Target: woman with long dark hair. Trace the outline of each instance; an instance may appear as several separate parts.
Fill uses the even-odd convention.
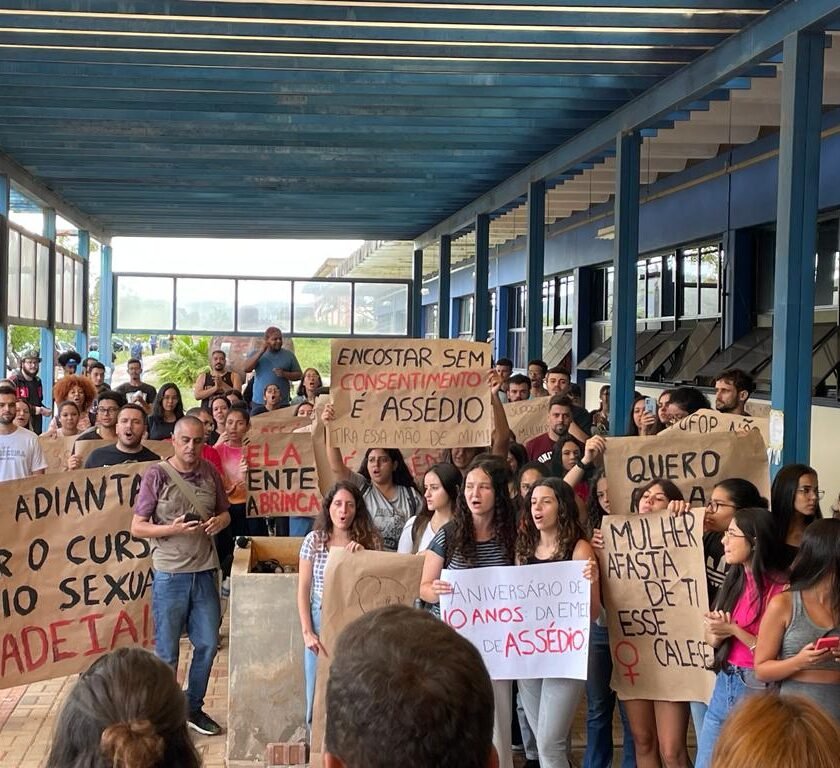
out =
[[[810,699],[840,723],[840,652],[837,645],[840,634],[840,519],[814,520],[804,531],[798,553],[790,573],[790,590],[777,595],[770,604],[760,628],[755,655],[756,677],[766,682],[779,682],[782,695],[800,695]]]
[[[415,554],[426,550],[438,531],[452,519],[462,479],[461,473],[451,464],[439,463],[429,468],[423,478],[423,503],[418,513],[407,521],[403,529],[398,546],[398,552]]]
[[[160,766],[171,768],[200,768],[202,761],[187,731],[187,708],[184,695],[171,668],[151,653],[138,647],[117,649],[99,658],[79,678],[66,698],[57,721],[49,756],[45,763],[52,768],[149,768]]]
[[[795,558],[805,530],[815,520],[823,518],[819,503],[825,492],[820,490],[817,471],[805,464],[791,464],[781,468],[774,479],[771,491],[771,506],[777,525],[785,558],[784,566],[790,566]]]
[[[730,568],[711,610],[705,614],[706,640],[715,649],[713,670],[717,673],[714,690],[705,715],[699,739],[695,768],[708,768],[722,726],[731,711],[744,696],[764,690],[766,686],[755,678],[753,653],[760,623],[770,600],[784,588],[787,580],[779,571],[777,541],[772,514],[763,507],[737,509],[724,534],[725,559]]]
[[[648,436],[657,434],[665,426],[658,420],[656,410],[653,411],[647,410],[646,405],[648,398],[636,391],[631,408],[626,432],[627,436]]]
[[[548,478],[534,484],[526,502],[526,510],[516,543],[516,561],[518,565],[527,565],[577,560],[586,561],[584,576],[590,580],[591,613],[596,614],[600,612],[600,594],[598,580],[598,568],[593,551],[578,520],[576,497],[570,486],[558,478]],[[576,710],[584,689],[585,681],[563,678],[518,680],[518,685],[529,726],[535,735],[539,757],[539,763],[542,768],[568,768],[570,751],[569,736]]]
[[[351,552],[364,549],[375,550],[381,549],[381,538],[371,518],[359,489],[352,482],[338,481],[325,496],[313,530],[305,537],[300,550],[297,601],[300,621],[306,650],[304,661],[306,701],[306,724],[311,727],[317,657],[323,649],[319,639],[321,607],[324,583],[324,571],[330,549],[343,548]]]
[[[180,391],[176,384],[170,382],[164,384],[159,388],[152,407],[152,412],[148,419],[147,428],[150,440],[162,440],[171,439],[176,422],[184,415],[183,403]]]
[[[452,521],[439,530],[426,552],[420,591],[421,599],[434,606],[433,610],[439,614],[440,595],[453,592],[452,585],[440,578],[443,568],[458,570],[495,566],[505,566],[514,564],[516,533],[513,504],[508,493],[509,471],[505,459],[482,454],[468,467]],[[511,739],[511,681],[493,681],[495,708],[493,741],[499,756],[500,768],[512,768]]]

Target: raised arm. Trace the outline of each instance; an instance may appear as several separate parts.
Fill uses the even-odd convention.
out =
[[[350,469],[345,465],[341,451],[338,447],[329,446],[327,450],[327,455],[331,470],[336,481],[346,481],[350,479]],[[335,418],[334,407],[332,403],[327,403],[324,408],[321,418],[329,430],[329,423]]]
[[[510,430],[503,404],[499,396],[502,381],[501,376],[492,369],[488,374],[488,383],[491,394],[491,402],[494,420],[494,431],[492,437],[491,454],[507,459],[510,443]]]
[[[586,474],[590,467],[594,465],[604,453],[606,449],[606,442],[602,436],[594,436],[585,441],[584,454],[580,462],[570,469],[563,478],[565,483],[573,488],[585,479]]]
[[[264,341],[261,347],[260,347],[245,361],[244,368],[245,372],[248,373],[254,370],[259,360],[269,347],[268,342]]]

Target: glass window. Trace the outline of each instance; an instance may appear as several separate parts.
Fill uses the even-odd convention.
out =
[[[708,317],[720,314],[720,281],[721,253],[720,246],[716,244],[709,246],[704,246],[700,250],[700,317]]]
[[[84,314],[86,310],[84,299],[84,283],[86,271],[84,262],[77,262],[75,270],[74,301],[73,323],[80,328],[84,327]]]
[[[64,262],[66,257],[63,252],[57,250],[54,267],[54,315],[56,323],[63,323],[64,313],[64,298],[63,294],[64,288],[64,271],[65,267]],[[72,298],[68,300],[72,308]]]
[[[489,291],[489,306],[490,310],[489,325],[489,330],[491,333],[495,331],[496,323],[496,289]]]
[[[237,331],[245,331],[264,332],[267,327],[274,325],[287,331],[291,328],[291,281],[251,280],[238,280],[238,306]]]
[[[458,334],[458,338],[468,340],[473,340],[474,326],[474,296],[466,296],[459,299],[459,315],[458,319],[459,323]]]
[[[296,281],[294,285],[294,306],[293,333],[325,334],[351,334],[351,316],[352,300],[350,284],[318,281]]]
[[[355,283],[354,288],[353,319],[353,333],[358,334],[385,335],[405,335],[407,331],[408,286],[404,284],[386,283]]]
[[[233,332],[234,328],[235,282],[230,279],[178,278],[176,285],[176,331],[204,331]]]
[[[8,291],[7,310],[9,315],[13,317],[20,317],[20,234],[15,230],[9,227],[9,256],[8,279]]]
[[[425,327],[424,337],[428,339],[437,338],[439,333],[438,326],[439,321],[438,314],[438,305],[436,302],[435,304],[427,305],[423,307],[424,317],[424,329]]]
[[[682,250],[681,265],[682,309],[682,315],[692,317],[699,315],[699,296],[698,292],[699,272],[699,251],[696,247]]]
[[[168,332],[172,329],[174,310],[174,279],[170,277],[142,277],[119,275],[117,279],[117,314],[115,331],[144,330],[157,330]]]
[[[555,324],[555,278],[543,281],[542,288],[542,325],[546,328],[553,328]]]
[[[569,326],[573,324],[574,320],[574,275],[563,275],[556,278],[556,300],[555,327],[560,326]]]
[[[817,239],[816,267],[815,306],[837,306],[838,302],[838,219],[830,219],[818,222]]]
[[[76,264],[74,260],[66,256],[60,259],[57,253],[56,258],[57,262],[62,260],[64,265],[63,276],[63,312],[61,318],[56,313],[56,321],[72,325],[74,316],[73,305],[75,281],[75,270]]]
[[[36,271],[36,242],[29,237],[21,236],[21,255],[20,270],[21,274],[20,291],[20,315],[21,319],[35,320],[35,293]]]
[[[49,322],[50,286],[49,280],[50,268],[50,246],[36,242],[36,279],[35,288],[36,292],[35,301],[35,320],[45,324]]]
[[[603,311],[603,320],[611,320],[613,316],[614,290],[614,266],[609,266],[606,271],[606,302]]]

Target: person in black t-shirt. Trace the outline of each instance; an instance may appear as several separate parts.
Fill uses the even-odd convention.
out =
[[[20,370],[11,376],[10,380],[15,388],[17,398],[24,400],[29,403],[32,416],[32,429],[36,434],[40,434],[42,430],[42,423],[41,416],[51,416],[51,411],[43,405],[43,389],[41,380],[38,375],[41,358],[36,350],[28,349],[22,353],[20,360]]]
[[[146,417],[145,412],[140,404],[130,403],[120,408],[116,426],[117,442],[94,450],[88,457],[85,463],[85,468],[95,468],[113,466],[119,464],[159,460],[160,456],[147,448],[141,442],[146,429]]]

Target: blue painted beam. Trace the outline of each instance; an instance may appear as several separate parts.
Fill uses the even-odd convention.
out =
[[[438,339],[451,338],[451,235],[445,235],[440,238],[439,245],[439,267],[438,290]]]
[[[238,32],[259,35],[267,23],[281,24],[285,21],[323,21],[359,25],[387,23],[398,24],[409,22],[424,27],[429,25],[476,24],[476,16],[473,7],[451,4],[446,6],[415,4],[404,6],[398,2],[366,7],[351,3],[332,3],[320,6],[249,3],[201,2],[170,0],[166,5],[167,15],[231,25],[231,32],[246,19],[258,22]],[[732,3],[721,0],[703,14],[687,16],[683,13],[650,13],[650,5],[644,2],[637,10],[624,3],[596,16],[599,26],[655,28],[669,28],[688,23],[693,28],[736,30],[756,18],[756,14],[737,12],[748,6],[741,2]],[[534,8],[537,3],[529,3],[521,10],[514,7],[516,3],[505,4],[505,8],[493,9],[491,3],[484,3],[480,17],[481,24],[516,27],[547,25],[577,27],[593,26],[593,14],[585,8],[577,10],[572,3],[564,3],[567,9],[559,15],[556,7]],[[137,14],[138,4],[129,0],[119,2],[101,2],[97,0],[51,0],[50,10],[68,12]],[[7,0],[3,8],[39,10],[42,6],[30,0]],[[730,9],[734,12],[714,13],[716,9]]]
[[[545,231],[545,182],[537,181],[530,184],[528,188],[527,249],[526,278],[527,302],[526,330],[527,360],[542,358],[543,350],[542,285],[544,273]]]
[[[475,275],[474,302],[473,307],[474,315],[473,324],[475,341],[483,342],[487,340],[490,328],[489,273],[490,247],[490,218],[488,214],[482,214],[476,217],[475,226],[475,264],[474,269]]]
[[[412,314],[411,331],[411,335],[415,338],[424,338],[422,294],[423,272],[423,252],[420,248],[413,252],[412,265],[411,310]]]
[[[616,168],[614,263],[614,280],[610,375],[610,423],[612,435],[624,435],[632,404],[635,384],[637,277],[637,269],[639,234],[639,199],[641,138],[638,133],[619,134],[616,144]]]
[[[414,238],[419,247],[436,239],[443,233],[458,229],[480,212],[494,210],[507,200],[522,193],[530,182],[561,173],[582,159],[592,155],[612,142],[618,133],[632,131],[660,118],[678,105],[699,98],[776,52],[788,34],[798,30],[825,25],[840,13],[836,0],[810,0],[804,3],[788,0],[751,25],[747,32],[734,35],[714,49],[586,131],[558,147],[426,232],[420,233]]]
[[[789,35],[784,42],[784,71],[782,86],[775,271],[771,402],[774,411],[780,412],[784,425],[782,451],[773,455],[771,471],[774,475],[783,464],[809,461],[812,387],[812,331],[814,307],[814,261],[818,204],[818,185],[813,181],[819,177],[820,139],[825,35],[812,32],[800,32]]]

